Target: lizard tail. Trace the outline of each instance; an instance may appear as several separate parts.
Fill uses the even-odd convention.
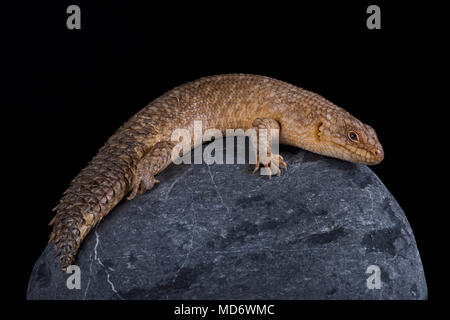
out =
[[[71,265],[84,238],[91,229],[128,193],[133,177],[133,170],[136,160],[136,151],[125,148],[115,148],[108,145],[101,149],[97,155],[73,180],[57,206],[53,210],[58,211],[49,224],[54,227],[48,242],[53,242],[55,255],[58,259],[63,270]]]

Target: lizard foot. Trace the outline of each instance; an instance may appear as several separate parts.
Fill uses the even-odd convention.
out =
[[[272,173],[276,173],[279,177],[281,174],[280,166],[284,167],[286,170],[287,166],[282,156],[277,154],[271,154],[267,156],[264,156],[262,160],[258,155],[257,160],[253,173],[255,173],[260,167],[261,163],[263,164],[264,168],[267,168],[268,173],[270,179],[272,175]]]
[[[160,181],[156,179],[155,179],[153,175],[138,175],[133,183],[132,190],[131,194],[127,197],[127,200],[131,200],[134,199],[137,194],[143,194],[148,190],[153,189],[154,185],[160,183]]]
[[[154,187],[154,185],[160,182],[159,180],[155,179],[155,175],[157,174],[167,167],[171,161],[171,151],[174,145],[170,142],[161,141],[155,144],[144,156],[137,165],[133,181],[131,187],[132,192],[127,199],[131,200],[138,194],[142,194]]]

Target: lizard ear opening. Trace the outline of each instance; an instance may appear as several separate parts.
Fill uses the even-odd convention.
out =
[[[322,132],[323,127],[323,123],[321,122],[320,122],[316,124],[315,129],[315,136],[317,140],[320,140]]]

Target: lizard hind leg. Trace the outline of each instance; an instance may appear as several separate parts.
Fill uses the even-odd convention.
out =
[[[155,175],[162,171],[170,164],[171,160],[172,150],[174,146],[171,142],[162,141],[155,144],[144,156],[139,162],[136,167],[135,174],[131,188],[131,192],[127,199],[130,200],[134,199],[137,194],[143,194],[147,191],[153,188],[155,184],[161,182],[155,178]]]

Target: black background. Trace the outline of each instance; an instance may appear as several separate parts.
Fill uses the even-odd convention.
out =
[[[89,1],[59,1],[55,2],[24,4],[11,11],[2,11],[9,24],[2,32],[5,74],[2,99],[5,105],[2,114],[4,136],[1,140],[7,190],[5,202],[9,204],[3,213],[6,217],[5,228],[10,234],[5,245],[12,265],[8,265],[19,299],[25,299],[27,283],[33,266],[46,244],[51,230],[47,225],[53,215],[51,211],[72,179],[87,163],[113,132],[126,120],[149,102],[175,86],[208,75],[233,72],[261,74],[289,82],[320,94],[375,128],[385,150],[385,161],[372,168],[399,202],[412,226],[423,262],[428,285],[430,299],[439,298],[435,292],[437,277],[444,276],[437,271],[435,222],[430,219],[432,209],[423,209],[428,186],[424,182],[430,173],[423,169],[428,155],[420,150],[429,143],[429,136],[416,124],[426,122],[423,110],[429,108],[429,95],[424,88],[429,80],[430,58],[432,38],[421,17],[429,15],[440,8],[419,7],[405,3],[394,4],[381,1],[296,3],[292,2],[221,2],[191,3],[165,2],[161,4]],[[379,4],[382,12],[382,30],[366,29],[366,7],[371,4]],[[66,7],[77,3],[81,8],[81,30],[67,30],[66,25]]]

